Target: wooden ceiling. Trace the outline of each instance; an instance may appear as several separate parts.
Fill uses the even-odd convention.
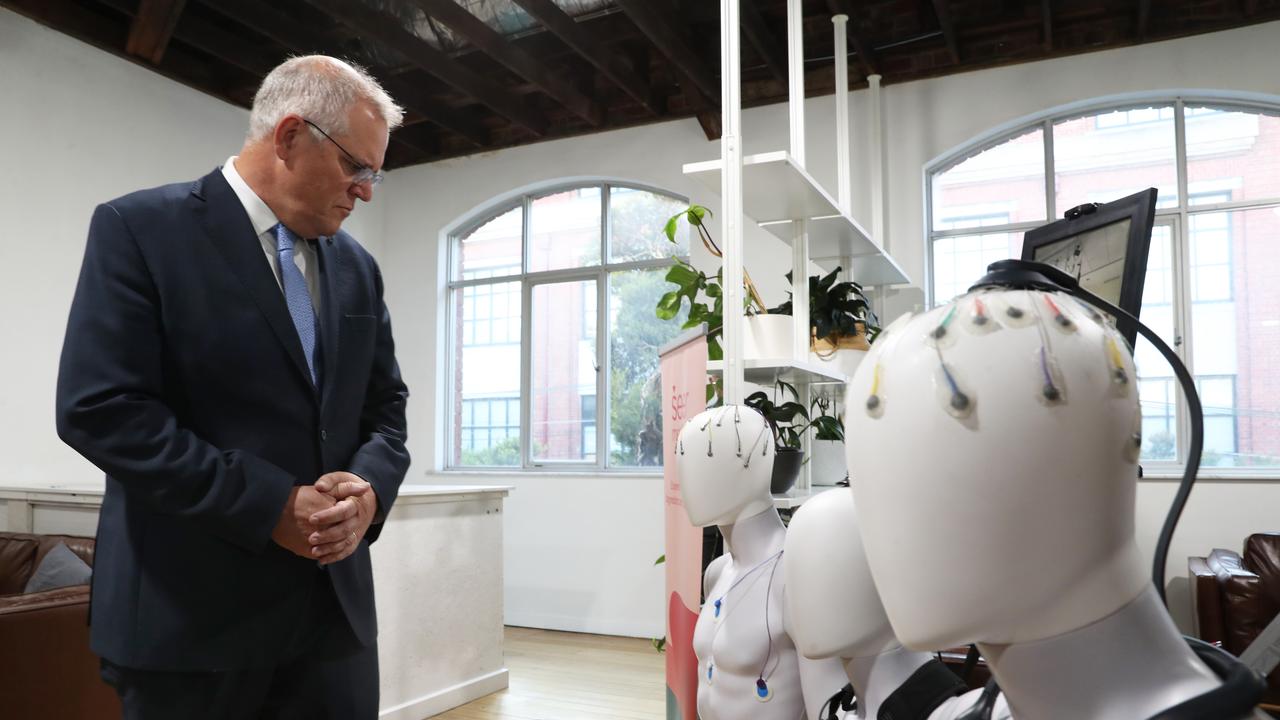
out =
[[[290,55],[320,52],[351,59],[367,67],[407,110],[406,125],[393,133],[386,166],[399,167],[544,140],[685,117],[697,118],[708,138],[719,137],[719,3],[712,0],[253,0],[0,0],[0,4],[46,25],[246,109],[263,75]],[[803,0],[806,92],[810,97],[834,91],[832,14],[848,14],[850,88],[866,87],[866,75],[879,72],[885,85],[969,70],[1144,43],[1280,19],[1279,0]],[[786,101],[786,0],[741,0],[743,105],[752,106]],[[494,14],[520,18],[520,31],[506,33]]]

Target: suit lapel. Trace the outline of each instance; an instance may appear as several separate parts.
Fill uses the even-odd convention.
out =
[[[326,406],[331,394],[338,368],[338,357],[340,324],[339,299],[336,277],[339,273],[339,253],[331,237],[320,238],[316,244],[319,267],[321,302],[322,309],[320,318],[321,330],[320,334],[322,366],[321,378],[321,406]]]
[[[216,170],[197,182],[192,193],[196,214],[209,238],[252,297],[285,350],[299,376],[309,387],[312,383],[300,341],[282,292],[263,253],[262,246],[242,205],[220,171]]]

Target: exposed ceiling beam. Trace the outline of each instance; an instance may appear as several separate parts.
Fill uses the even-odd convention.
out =
[[[592,64],[607,78],[653,114],[660,115],[663,111],[663,103],[654,94],[647,82],[635,70],[621,53],[609,49],[551,0],[515,0],[526,12]]]
[[[766,23],[756,4],[751,0],[746,0],[740,4],[741,33],[758,53],[773,76],[785,87],[788,82],[787,58],[784,49]]]
[[[414,0],[415,4],[432,18],[446,25],[505,67],[532,83],[571,112],[597,128],[603,121],[603,110],[597,102],[580,91],[545,64],[506,39],[502,35],[452,0]]]
[[[954,63],[960,64],[960,56],[957,37],[948,6],[948,0],[932,0],[936,15],[949,52]]]
[[[1050,54],[1053,50],[1054,43],[1053,40],[1052,15],[1052,0],[1042,0],[1043,39],[1042,37],[1044,50]]]
[[[1244,0],[1243,5],[1243,11],[1246,18],[1251,18],[1257,11],[1258,0]]]
[[[185,0],[140,0],[137,5],[124,50],[129,54],[143,59],[157,66],[162,59],[185,5]]]
[[[677,69],[693,83],[706,99],[713,100],[720,98],[720,88],[716,76],[684,39],[685,35],[675,23],[654,0],[615,0],[616,4],[620,7],[642,32]]]
[[[828,6],[832,15],[843,14],[849,18],[846,28],[846,36],[853,48],[866,76],[879,73],[878,64],[873,48],[862,32],[858,23],[850,0],[828,0]]]
[[[256,0],[201,0],[207,7],[271,39],[292,52],[301,54],[321,53],[341,58],[344,54],[338,37],[323,32],[314,33],[301,29],[296,20],[269,4]],[[438,126],[463,136],[479,147],[487,147],[491,142],[490,134],[473,114],[450,109],[426,97],[416,85],[400,79],[384,68],[370,67],[369,72],[383,84],[397,102]],[[402,131],[395,131],[393,137],[400,135]]]
[[[1147,37],[1149,27],[1151,12],[1151,4],[1150,0],[1139,0],[1138,5],[1137,36],[1140,42],[1145,41]]]
[[[370,37],[387,46],[414,64],[489,107],[499,114],[539,136],[545,136],[548,126],[547,118],[523,101],[521,97],[451,58],[402,26],[395,18],[346,0],[304,0],[309,4],[323,11],[356,32]]]

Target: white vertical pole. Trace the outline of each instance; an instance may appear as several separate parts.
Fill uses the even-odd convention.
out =
[[[804,76],[803,41],[803,20],[801,0],[788,0],[787,9],[788,44],[789,93],[790,154],[802,169],[805,165]]]
[[[726,404],[742,404],[744,393],[742,333],[743,329],[743,252],[742,161],[741,140],[740,27],[739,0],[721,0],[722,134],[721,142],[723,165],[721,196],[721,216],[724,244],[722,249],[724,277],[723,343],[724,357],[724,396]]]
[[[839,14],[832,17],[834,28],[834,55],[837,147],[838,195],[837,199],[840,210],[848,215],[852,215],[851,203],[850,154],[848,88],[847,15]]]
[[[808,275],[809,254],[807,242],[809,220],[805,219],[793,221],[792,258],[792,301],[794,336],[793,358],[799,360],[808,359],[810,330],[809,314]]]
[[[870,180],[872,207],[872,239],[883,249],[888,250],[885,222],[884,191],[884,174],[883,139],[880,74],[873,74],[868,77],[870,101],[870,138],[869,147],[871,154],[871,176]]]

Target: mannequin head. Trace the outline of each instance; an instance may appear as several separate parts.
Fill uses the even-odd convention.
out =
[[[764,418],[754,408],[732,405],[707,410],[688,420],[679,433],[676,459],[683,501],[691,523],[696,526],[729,525],[773,508],[770,484],[774,455],[772,434]]]
[[[1134,363],[1123,340],[1097,313],[1065,295],[1036,291],[991,290],[967,295],[923,315],[897,321],[878,340],[850,384],[846,426],[852,489],[858,505],[869,564],[897,637],[910,648],[927,649],[971,642],[1014,643],[1048,638],[1088,625],[1131,602],[1150,582],[1134,541],[1134,501],[1140,421]]]
[[[787,610],[791,636],[799,653],[811,659],[831,657],[852,658],[875,656],[901,647],[893,633],[868,566],[851,492],[845,488],[836,488],[812,497],[795,513],[788,528],[785,546],[787,561],[784,567],[788,594]]]

